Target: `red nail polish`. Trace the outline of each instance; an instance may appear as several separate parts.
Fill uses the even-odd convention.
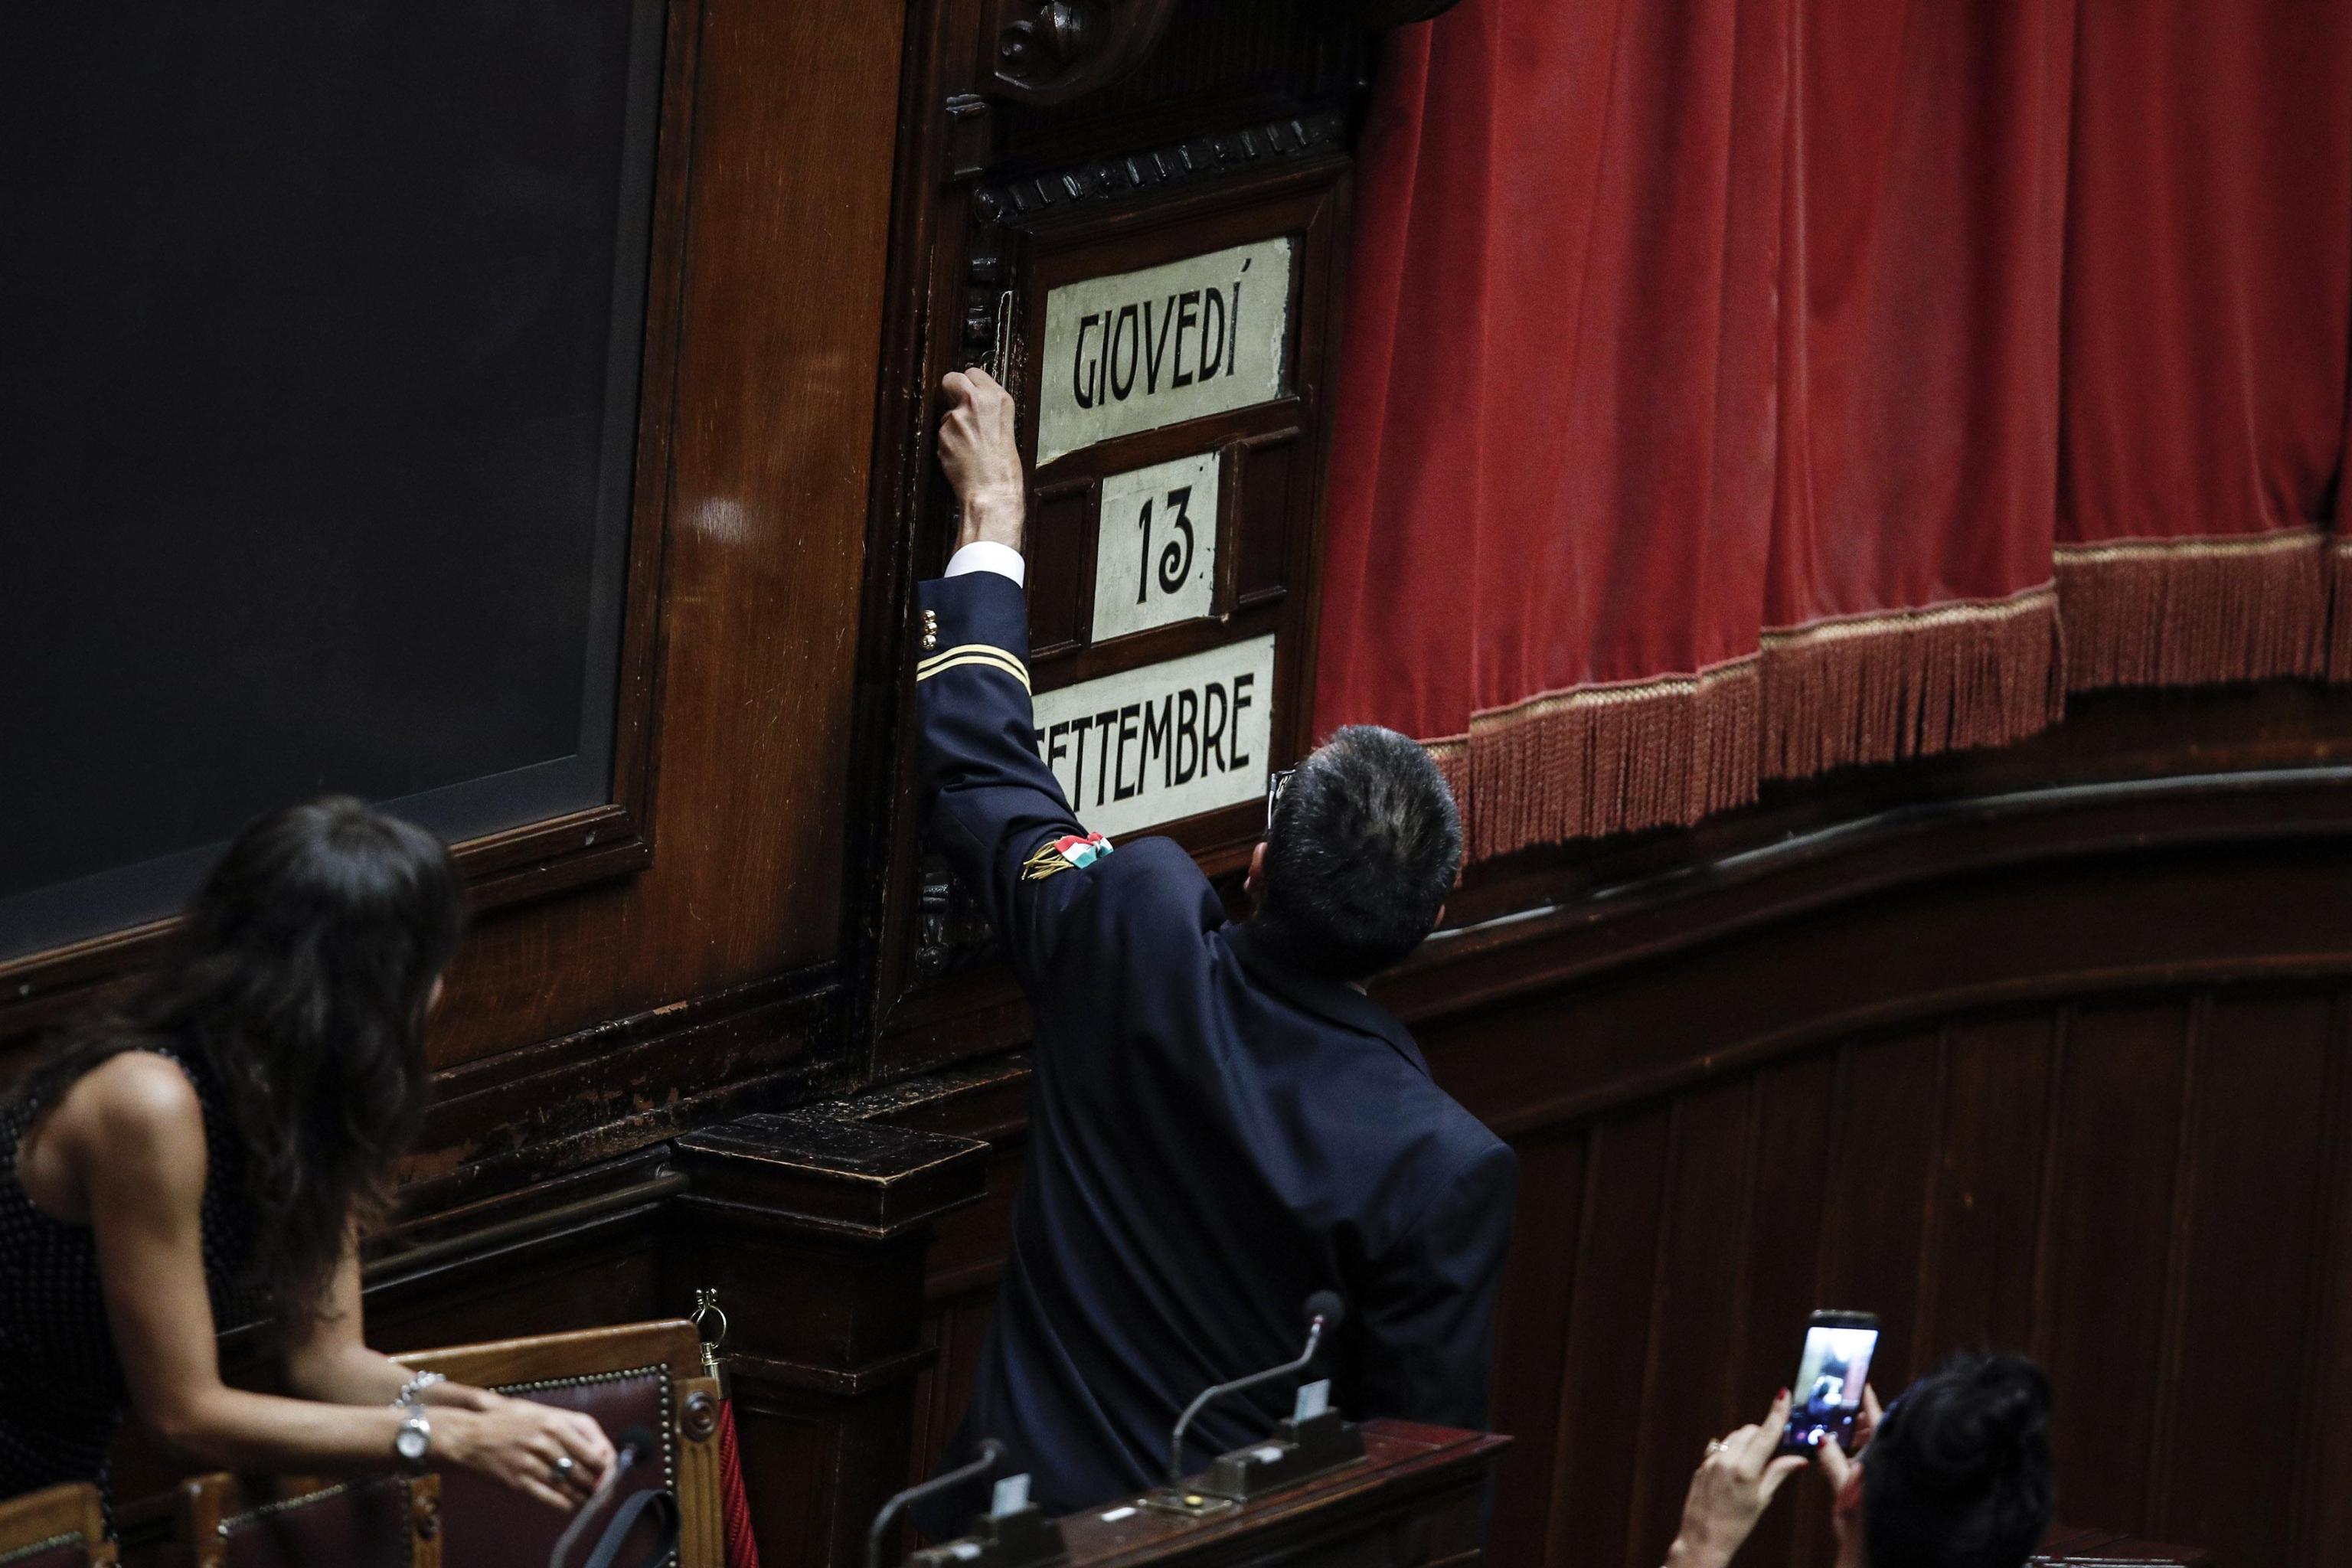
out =
[[[1779,1392],[1777,1398],[1781,1399],[1787,1399],[1790,1395],[1790,1389],[1786,1387],[1782,1387]]]

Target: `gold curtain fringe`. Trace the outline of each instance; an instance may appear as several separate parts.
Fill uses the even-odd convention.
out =
[[[1765,637],[1762,655],[1764,710],[1762,772],[1767,778],[1801,777],[1847,764],[1881,763],[2020,740],[2056,721],[2063,713],[2056,595],[2047,585],[2007,600],[1840,621]]]
[[[1617,687],[1587,688],[1473,718],[1468,742],[1469,796],[1466,803],[1471,858],[1484,859],[1548,841],[1689,822],[1753,798],[1757,782],[1758,665],[1749,658],[1701,674]]]
[[[2352,538],[2333,538],[2326,552],[2326,578],[2330,606],[2326,679],[2334,682],[2352,681]]]
[[[1449,789],[1465,814],[1464,826],[1466,845],[1469,831],[1467,818],[1470,782],[1467,735],[1462,735],[1422,742],[1423,745],[1436,763]]]
[[[2191,686],[2294,677],[2311,678],[2352,666],[2329,655],[2346,636],[2340,625],[2331,638],[2330,598],[2344,608],[2333,618],[2341,623],[2352,615],[2352,596],[2330,592],[2347,574],[2324,558],[2337,555],[2315,529],[2231,539],[2122,542],[2106,545],[2061,547],[2056,553],[2056,574],[2065,629],[2065,680],[2070,691],[2116,686]]]
[[[1760,781],[2018,741],[2061,720],[2067,692],[2118,685],[2200,685],[2294,677],[2352,681],[2352,539],[2302,529],[2246,538],[2123,542],[2057,550],[2053,583],[2007,599],[1826,621],[1764,635],[1759,653],[1700,673],[1549,694],[1473,717],[1468,733],[1430,744],[1463,809],[1470,858],[1484,860],[1544,843],[1690,823],[1755,798]]]

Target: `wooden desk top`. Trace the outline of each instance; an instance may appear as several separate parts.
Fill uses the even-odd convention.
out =
[[[1407,1511],[1433,1493],[1481,1482],[1494,1454],[1509,1443],[1508,1437],[1378,1418],[1361,1425],[1367,1460],[1309,1480],[1296,1488],[1212,1518],[1192,1519],[1144,1508],[1139,1499],[1065,1516],[1061,1525],[1074,1568],[1124,1568],[1164,1560],[1175,1552],[1213,1553],[1219,1543],[1246,1536],[1254,1557],[1286,1536],[1307,1538],[1330,1528],[1335,1517],[1356,1507],[1370,1514]]]
[[[2101,1568],[2212,1568],[2212,1558],[2202,1549],[2143,1541],[2106,1530],[2062,1524],[2055,1527],[2031,1562],[2037,1568],[2056,1568],[2068,1564],[2097,1565]]]

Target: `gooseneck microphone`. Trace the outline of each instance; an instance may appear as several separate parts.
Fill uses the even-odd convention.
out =
[[[1335,1292],[1321,1289],[1307,1297],[1303,1309],[1307,1335],[1305,1349],[1296,1360],[1265,1371],[1205,1389],[1187,1406],[1176,1423],[1171,1436],[1167,1484],[1171,1490],[1181,1488],[1183,1438],[1189,1426],[1200,1411],[1213,1400],[1303,1372],[1309,1366],[1319,1351],[1324,1336],[1345,1321],[1345,1301]]]
[[[870,1526],[866,1542],[866,1568],[880,1568],[884,1544],[889,1526],[903,1510],[921,1499],[982,1477],[1003,1460],[1005,1450],[1001,1441],[992,1437],[982,1440],[979,1457],[967,1465],[897,1493],[883,1505]]]

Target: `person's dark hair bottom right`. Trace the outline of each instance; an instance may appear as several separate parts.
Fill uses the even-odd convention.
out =
[[[1885,1414],[1863,1457],[1863,1527],[1870,1568],[2016,1568],[2026,1562],[2051,1525],[2055,1512],[2055,1475],[2049,1436],[2053,1396],[2048,1377],[2038,1365],[2021,1357],[1962,1354],[1946,1362],[1913,1384]]]

